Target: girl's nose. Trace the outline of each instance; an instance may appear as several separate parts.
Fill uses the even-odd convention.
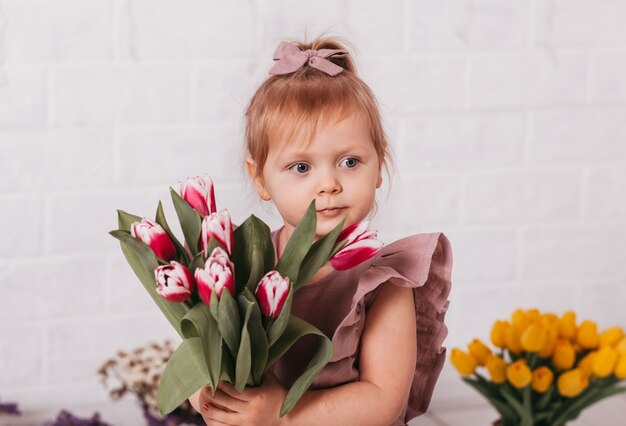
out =
[[[318,194],[335,194],[341,192],[342,188],[339,179],[332,173],[324,173],[320,178],[318,190]]]

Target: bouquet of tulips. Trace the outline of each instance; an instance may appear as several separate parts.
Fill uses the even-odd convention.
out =
[[[496,320],[491,330],[491,341],[499,350],[494,353],[477,338],[468,345],[468,350],[452,349],[450,360],[466,382],[487,398],[500,415],[502,426],[515,425],[530,426],[534,425],[561,426],[577,418],[583,409],[607,397],[626,391],[626,387],[618,385],[626,378],[626,337],[622,328],[616,326],[607,329],[600,333],[596,323],[586,320],[577,325],[575,312],[569,311],[560,317],[552,313],[542,313],[535,309],[525,310],[517,309],[509,321]],[[482,372],[483,367],[489,375]]]
[[[127,261],[152,298],[183,340],[168,362],[161,378],[157,395],[157,403],[163,415],[170,413],[198,389],[207,384],[215,391],[220,381],[225,380],[241,391],[247,386],[260,386],[264,374],[301,336],[312,335],[318,339],[318,348],[306,369],[290,388],[281,407],[281,416],[290,411],[333,354],[330,339],[313,326],[290,313],[293,294],[328,261],[337,269],[347,269],[373,256],[380,250],[381,244],[375,239],[376,233],[367,229],[368,222],[357,223],[342,231],[343,221],[327,235],[313,243],[316,227],[315,202],[311,204],[286,245],[283,255],[277,264],[269,227],[253,215],[235,228],[227,209],[217,212],[212,181],[206,176],[187,179],[180,189],[180,194],[169,188],[186,244],[181,244],[168,226],[160,201],[154,221],[118,210],[118,229],[109,233],[119,240]]]

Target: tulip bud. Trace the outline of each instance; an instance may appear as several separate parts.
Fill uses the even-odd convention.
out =
[[[529,325],[521,336],[520,342],[523,349],[528,352],[538,352],[543,346],[545,342],[547,337],[547,333],[544,327],[540,321],[536,321]]]
[[[495,355],[491,355],[487,358],[486,365],[487,369],[490,375],[492,382],[498,384],[503,383],[506,379],[506,365],[505,361],[501,358]]]
[[[181,183],[180,194],[182,198],[187,201],[203,218],[216,211],[216,207],[213,183],[209,176],[205,174],[204,178],[197,176],[193,178],[188,178],[184,184]]]
[[[566,397],[573,398],[580,394],[583,390],[587,388],[589,382],[587,375],[583,373],[580,369],[576,368],[560,375],[557,381],[557,387],[560,394]]]
[[[576,335],[576,316],[575,312],[571,311],[567,311],[560,319],[559,324],[559,336],[568,339],[573,340]]]
[[[456,349],[452,349],[450,360],[453,365],[461,375],[466,376],[473,374],[475,370],[477,365],[477,361],[471,354],[467,353],[455,348]]]
[[[507,349],[511,352],[518,354],[522,352],[522,348],[519,335],[515,327],[511,326],[506,329],[505,340]]]
[[[616,350],[608,346],[600,349],[597,353],[593,361],[592,366],[592,370],[594,375],[600,378],[606,377],[612,373],[618,358],[618,354]]]
[[[584,373],[587,377],[591,376],[593,370],[592,366],[594,362],[597,352],[590,352],[581,359],[580,360],[577,365],[577,368]]]
[[[493,345],[500,348],[504,348],[506,345],[505,335],[506,337],[506,331],[509,326],[508,322],[499,320],[497,320],[492,327],[490,335],[490,338]]]
[[[533,372],[532,383],[532,389],[539,393],[545,393],[549,388],[552,383],[554,376],[553,372],[549,368],[545,366],[541,366]]]
[[[232,248],[234,244],[234,235],[231,218],[226,208],[217,213],[212,213],[203,219],[201,226],[201,244],[206,258],[208,255],[208,246],[210,238],[214,237],[230,256],[232,253]]]
[[[575,362],[576,354],[574,348],[568,339],[559,339],[556,344],[553,356],[552,357],[552,363],[557,370],[568,370],[572,368]]]
[[[172,261],[167,265],[158,266],[154,271],[157,288],[156,289],[157,293],[169,301],[179,303],[188,299],[193,291],[194,283],[191,273],[185,266],[175,261]]]
[[[198,292],[202,301],[210,307],[211,297],[214,290],[216,293],[219,297],[226,288],[231,294],[235,295],[234,276],[233,278],[234,267],[227,254],[221,247],[216,247],[208,258],[205,263],[204,268],[197,268],[195,271],[195,277],[198,288]]]
[[[508,366],[506,372],[507,378],[512,385],[517,388],[520,389],[526,386],[531,382],[532,378],[532,373],[526,363],[525,359],[519,359],[519,360]]]
[[[526,311],[526,316],[529,322],[532,323],[535,321],[539,320],[541,318],[541,314],[539,310],[535,308],[527,310]]]
[[[144,217],[140,222],[131,223],[130,230],[132,236],[148,245],[152,250],[156,256],[166,261],[170,261],[176,257],[176,249],[172,241],[163,228],[157,223]]]
[[[600,347],[608,346],[612,346],[616,345],[619,341],[625,337],[624,330],[620,327],[616,326],[608,329],[603,332],[600,336]]]
[[[512,325],[516,330],[518,335],[521,336],[526,329],[530,325],[530,321],[525,311],[521,309],[516,309],[512,315]]]
[[[367,229],[370,221],[364,221],[354,224],[342,230],[337,239],[336,246],[345,242],[341,249],[332,256],[329,261],[332,267],[338,270],[344,270],[349,269],[373,257],[379,252],[383,245],[380,241],[376,240],[377,232]]]
[[[619,355],[619,357],[615,367],[614,373],[617,379],[620,380],[626,379],[626,354],[621,354],[623,355]]]
[[[257,295],[262,313],[267,317],[275,318],[278,317],[282,309],[291,287],[289,278],[283,276],[277,271],[274,270],[267,273],[260,281],[255,292]]]
[[[598,347],[599,343],[599,337],[596,323],[588,320],[584,320],[581,324],[577,331],[576,338],[577,343],[584,349],[594,349]]]
[[[615,348],[618,352],[618,353],[623,355],[626,354],[626,337],[624,337],[616,344]]]
[[[488,358],[491,353],[490,349],[485,345],[478,339],[474,339],[468,346],[469,351],[476,360],[479,365],[484,366]]]

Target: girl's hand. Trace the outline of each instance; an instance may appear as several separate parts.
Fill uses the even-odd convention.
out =
[[[211,390],[208,386],[201,389],[199,394],[198,407],[201,414],[207,425],[229,425],[233,426],[246,425],[260,425],[282,425],[282,420],[279,416],[280,408],[287,392],[271,372],[267,372],[264,376],[262,385],[258,387],[250,387],[239,393],[232,385],[221,381],[215,394],[211,396]]]

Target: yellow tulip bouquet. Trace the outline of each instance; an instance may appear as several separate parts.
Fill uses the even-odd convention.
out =
[[[626,378],[626,335],[621,327],[611,327],[600,333],[596,323],[586,320],[577,325],[575,312],[569,311],[559,317],[553,313],[542,313],[536,309],[525,310],[517,309],[509,321],[497,320],[493,325],[490,336],[491,343],[499,350],[493,351],[477,338],[473,340],[466,351],[456,348],[451,351],[450,361],[462,376],[463,380],[483,395],[500,414],[502,426],[517,425],[525,426],[540,425],[561,426],[578,417],[583,409],[605,398],[626,391],[626,387],[618,385]]]

